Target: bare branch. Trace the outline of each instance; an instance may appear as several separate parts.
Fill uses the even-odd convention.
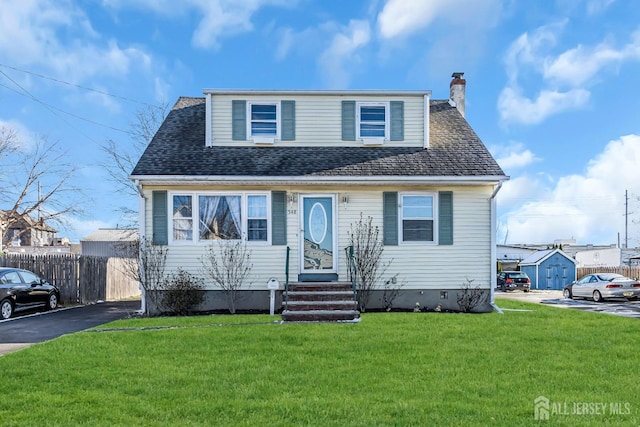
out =
[[[165,101],[157,106],[149,106],[136,112],[135,120],[130,124],[131,139],[123,142],[118,142],[109,138],[101,147],[106,156],[102,166],[107,173],[110,181],[114,184],[114,191],[134,200],[138,193],[134,182],[129,180],[129,176],[146,147],[150,142],[164,119],[169,106]],[[133,223],[137,218],[135,211],[124,206],[119,208],[124,217],[134,218]]]
[[[59,143],[50,143],[46,137],[38,136],[32,150],[26,151],[21,151],[16,148],[7,159],[14,167],[10,174],[0,177],[0,186],[4,189],[0,194],[0,204],[8,207],[3,213],[0,223],[0,233],[2,237],[2,243],[6,244],[9,238],[7,231],[15,224],[21,221],[34,222],[33,216],[37,216],[37,221],[41,224],[47,222],[65,226],[69,216],[80,215],[83,211],[83,203],[85,198],[81,189],[73,185],[72,181],[78,168],[67,161],[68,156],[66,152],[60,149]],[[15,138],[15,133],[8,132],[9,138]]]

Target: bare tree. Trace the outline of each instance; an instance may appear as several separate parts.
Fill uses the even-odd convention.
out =
[[[139,239],[122,245],[121,250],[126,253],[124,267],[124,273],[131,278],[139,282],[143,293],[145,315],[150,313],[149,306],[159,311],[161,299],[160,291],[164,289],[166,260],[168,253],[168,247],[161,245],[154,245],[150,239]]]
[[[0,130],[0,167],[3,173],[0,177],[0,206],[7,206],[0,218],[0,231],[3,246],[11,236],[7,232],[12,226],[23,221],[29,223],[33,222],[33,216],[37,216],[37,222],[43,224],[66,225],[70,216],[82,214],[83,204],[86,200],[81,190],[71,183],[78,167],[69,163],[67,153],[61,149],[57,142],[50,142],[46,137],[38,136],[30,149],[22,149],[17,142],[17,133],[13,130],[5,128]]]
[[[201,259],[204,274],[213,281],[214,285],[222,290],[225,295],[228,308],[233,315],[236,311],[240,287],[247,281],[253,265],[251,263],[251,251],[247,249],[246,245],[244,241],[238,241],[225,240],[213,242],[207,249],[207,253]]]
[[[380,282],[393,260],[385,262],[381,261],[384,248],[383,242],[379,234],[379,227],[372,224],[372,217],[363,218],[363,214],[361,212],[359,221],[351,224],[351,229],[348,233],[350,244],[353,248],[356,278],[356,287],[358,299],[358,304],[360,311],[364,312],[368,304],[371,295],[378,282]],[[347,267],[351,268],[350,263]]]
[[[138,194],[135,183],[128,178],[135,166],[138,160],[157,131],[165,117],[169,105],[163,101],[159,106],[148,105],[137,112],[135,118],[129,125],[131,139],[122,143],[109,138],[101,147],[106,156],[103,166],[114,186],[115,191],[125,196],[130,196],[134,201]],[[122,213],[123,218],[129,219],[131,226],[137,221],[137,211],[127,206],[122,206],[117,209]]]

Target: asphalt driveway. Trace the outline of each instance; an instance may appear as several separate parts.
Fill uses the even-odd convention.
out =
[[[128,300],[127,301],[107,302],[70,308],[65,308],[50,312],[40,312],[30,315],[14,317],[0,322],[0,355],[25,347],[32,344],[47,341],[63,335],[80,331],[116,320],[131,317],[140,309],[140,300]]]
[[[497,306],[500,306],[500,298],[521,300],[522,301],[539,303],[557,306],[557,307],[604,313],[627,317],[640,318],[640,301],[628,301],[624,298],[610,299],[597,303],[591,300],[579,299],[565,299],[562,295],[562,291],[540,290],[532,290],[526,293],[519,291],[504,292],[496,291],[495,294]]]

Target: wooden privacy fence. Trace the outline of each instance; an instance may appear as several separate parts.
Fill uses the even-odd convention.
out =
[[[61,304],[84,304],[137,297],[140,293],[138,282],[126,276],[125,259],[89,256],[84,256],[73,254],[5,254],[0,257],[0,266],[20,268],[32,271],[59,288]]]
[[[628,277],[635,279],[640,279],[640,266],[621,266],[617,267],[581,267],[577,268],[577,279],[583,276],[588,274],[599,273],[616,273]]]

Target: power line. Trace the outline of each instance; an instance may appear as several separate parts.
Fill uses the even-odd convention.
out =
[[[130,131],[124,130],[89,119],[59,108],[45,102],[39,99],[29,92],[18,83],[1,70],[0,73],[23,91],[24,93],[2,84],[0,86],[12,91],[19,95],[30,99],[42,105],[67,124],[79,132],[84,136],[92,140],[94,140],[59,115],[54,112],[57,111],[80,120],[105,128],[131,135],[135,135],[135,133]]]
[[[24,96],[26,96],[36,102],[42,105],[46,108],[53,114],[72,128],[88,139],[98,144],[99,143],[82,131],[75,126],[59,114],[51,107],[47,104],[40,100],[23,87],[4,72],[5,71],[0,70],[0,74],[1,74],[24,92]]]
[[[108,92],[95,89],[72,83],[52,77],[47,76],[26,70],[0,63],[0,67],[2,67],[32,75],[37,77],[73,87],[105,95],[130,102],[139,104],[154,108],[157,108],[157,106],[146,102],[137,100],[127,97],[113,94]]]

